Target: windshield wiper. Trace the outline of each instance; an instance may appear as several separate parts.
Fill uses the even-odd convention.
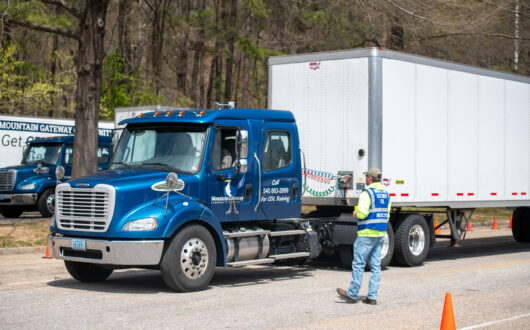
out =
[[[171,167],[171,166],[164,163],[156,162],[145,162],[140,165],[151,165],[163,167],[170,170],[171,171],[176,171],[178,170],[173,167]]]

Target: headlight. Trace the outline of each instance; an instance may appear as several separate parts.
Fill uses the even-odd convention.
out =
[[[35,184],[27,184],[22,186],[19,188],[22,190],[31,190],[35,189]]]
[[[122,229],[124,231],[151,231],[153,230],[157,227],[158,223],[156,218],[148,217],[150,218],[146,218],[130,221],[125,224]]]

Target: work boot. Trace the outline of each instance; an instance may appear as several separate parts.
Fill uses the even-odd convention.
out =
[[[365,298],[364,300],[363,298],[363,303],[371,305],[375,305],[377,304],[376,299]]]
[[[339,295],[339,299],[340,298],[346,302],[349,303],[357,303],[357,300],[352,298],[348,296],[346,291],[340,288],[337,288],[336,290]]]

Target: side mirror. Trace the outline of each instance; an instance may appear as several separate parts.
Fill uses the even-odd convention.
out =
[[[65,174],[65,170],[63,166],[57,166],[55,173],[56,175],[57,180],[59,181],[63,179]]]
[[[247,159],[248,155],[248,131],[244,130],[238,130],[236,136],[236,156],[237,154],[236,163],[236,169],[238,173],[246,173],[248,169],[248,163]]]

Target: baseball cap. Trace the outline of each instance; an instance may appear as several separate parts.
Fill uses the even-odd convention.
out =
[[[381,170],[377,168],[371,168],[367,171],[362,173],[364,174],[362,175],[367,175],[376,178],[381,178],[382,174]]]

